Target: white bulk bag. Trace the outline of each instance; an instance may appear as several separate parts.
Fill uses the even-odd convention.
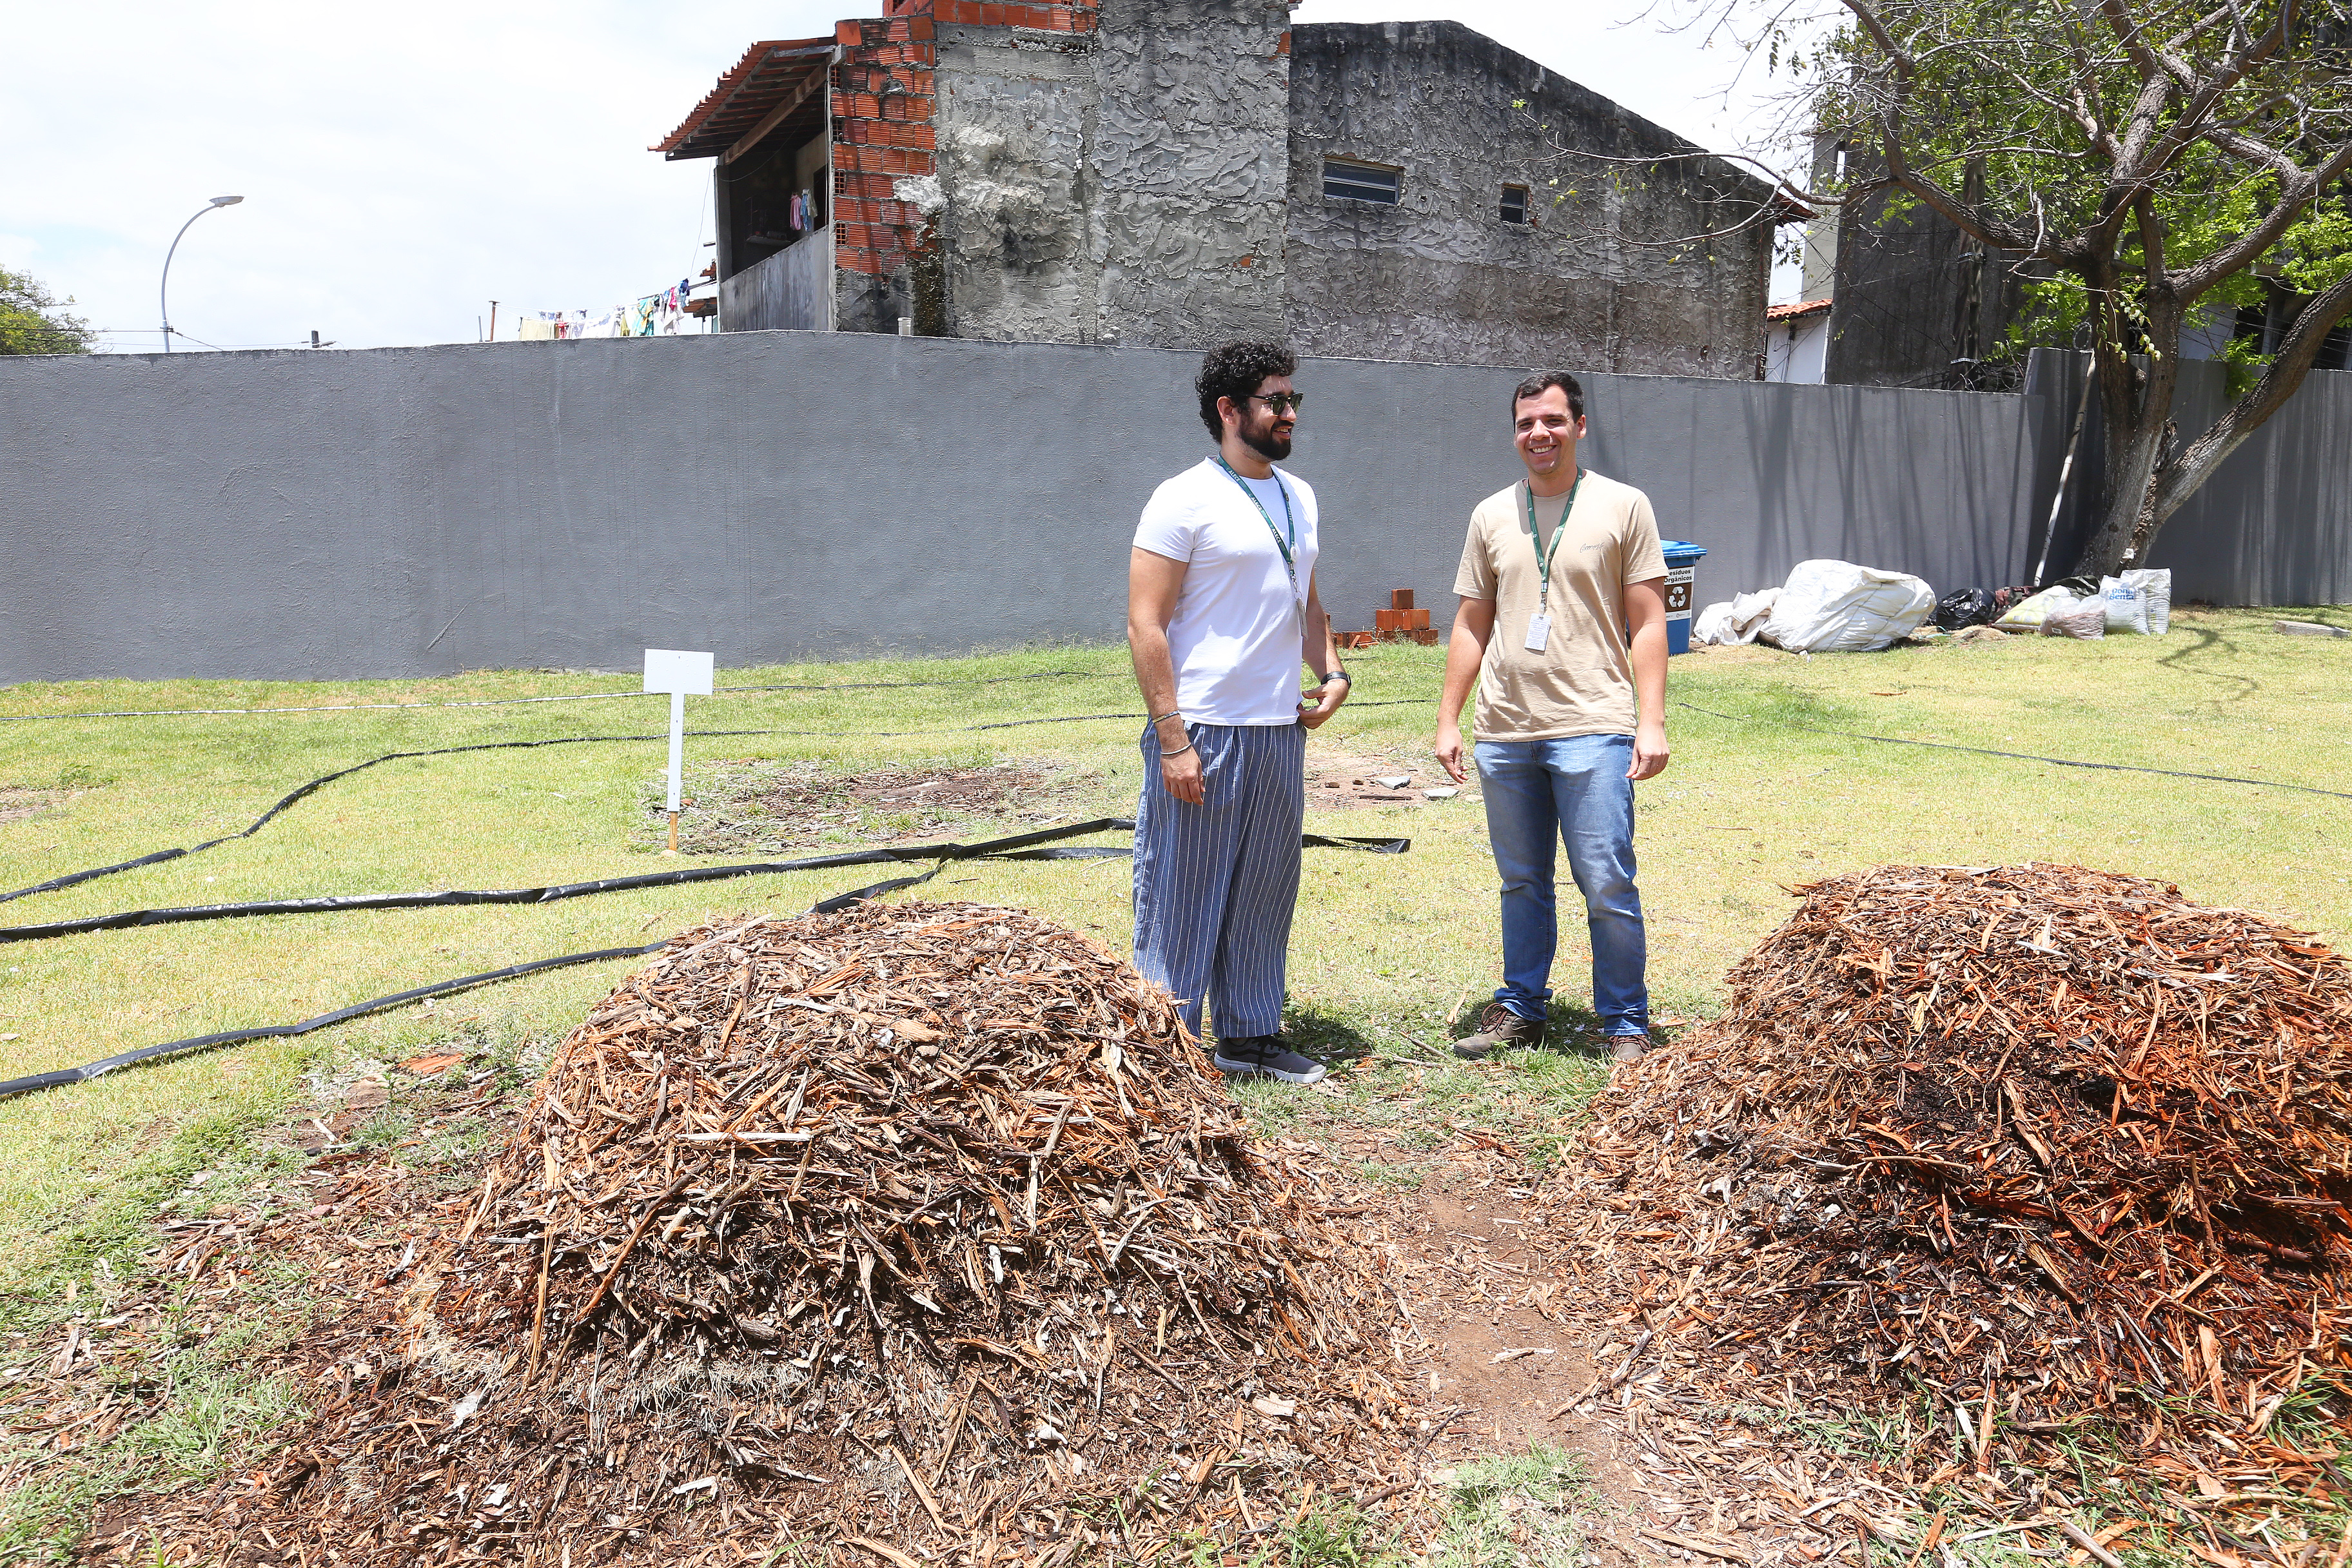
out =
[[[2170,569],[2132,569],[2120,574],[2123,583],[2140,591],[2147,600],[2147,630],[2151,635],[2161,637],[2167,634],[2168,627],[2172,574]]]
[[[1738,595],[1734,599],[1707,605],[1694,622],[1693,641],[1716,646],[1739,646],[1756,641],[1779,595],[1779,589],[1767,589],[1757,593]]]
[[[2100,601],[2105,612],[2104,631],[2151,635],[2147,597],[2143,588],[2114,576],[2105,576],[2101,579]]]
[[[2088,640],[2105,638],[2110,621],[2110,610],[2103,599],[2070,599],[2066,603],[2053,605],[2042,620],[2039,629],[2042,636],[2067,637]]]
[[[2057,610],[2074,606],[2077,601],[2072,590],[2063,586],[2054,586],[2033,595],[2013,605],[1994,623],[1997,628],[2011,631],[2032,631],[2039,628],[2048,615]]]
[[[1935,595],[1929,584],[1918,577],[1830,560],[1801,562],[1781,589],[1762,633],[1764,639],[1790,651],[1874,651],[1923,626],[1935,608]]]

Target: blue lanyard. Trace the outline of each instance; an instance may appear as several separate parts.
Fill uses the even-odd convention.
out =
[[[1276,470],[1272,475],[1283,500],[1289,537],[1286,542],[1282,531],[1276,528],[1259,496],[1248,483],[1220,456],[1213,460],[1232,478],[1256,508],[1273,537],[1286,566],[1294,603],[1304,615],[1304,597],[1299,592],[1293,552],[1296,541],[1296,524],[1287,490]]]

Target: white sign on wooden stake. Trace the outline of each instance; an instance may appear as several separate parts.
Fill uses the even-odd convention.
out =
[[[684,696],[712,694],[715,661],[713,653],[649,648],[645,651],[644,691],[665,692],[672,696],[666,806],[670,817],[670,851],[677,851],[676,830],[681,795],[684,712]]]

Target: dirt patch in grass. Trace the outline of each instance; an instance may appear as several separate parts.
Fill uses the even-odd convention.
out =
[[[34,789],[12,785],[0,785],[0,825],[32,819],[50,814],[68,799],[74,792]]]
[[[1432,791],[1454,791],[1465,795],[1475,795],[1475,780],[1458,787],[1434,767],[1402,763],[1384,756],[1325,751],[1310,746],[1307,758],[1307,805],[1309,810],[1351,810],[1429,804]],[[1452,799],[1452,795],[1439,795],[1436,799]]]
[[[980,765],[889,765],[851,773],[831,773],[808,763],[761,762],[716,764],[699,773],[689,769],[678,822],[679,847],[689,853],[781,849],[934,839],[982,828],[1008,828],[1067,815],[1052,790],[1064,771],[1048,763],[1015,761]],[[639,842],[666,843],[667,824],[661,784],[656,780],[647,790]]]

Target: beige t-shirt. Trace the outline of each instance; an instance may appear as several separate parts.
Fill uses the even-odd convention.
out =
[[[1624,619],[1625,585],[1664,577],[1666,570],[1655,521],[1647,497],[1637,489],[1586,469],[1566,524],[1569,531],[1551,553],[1549,608],[1550,623],[1543,652],[1526,647],[1529,623],[1538,607],[1541,575],[1528,528],[1528,490],[1520,483],[1488,498],[1474,510],[1454,590],[1464,598],[1494,601],[1497,610],[1481,672],[1473,732],[1479,741],[1528,741],[1591,734],[1631,734],[1636,730],[1636,704]],[[1550,547],[1569,497],[1532,498],[1541,540]]]

